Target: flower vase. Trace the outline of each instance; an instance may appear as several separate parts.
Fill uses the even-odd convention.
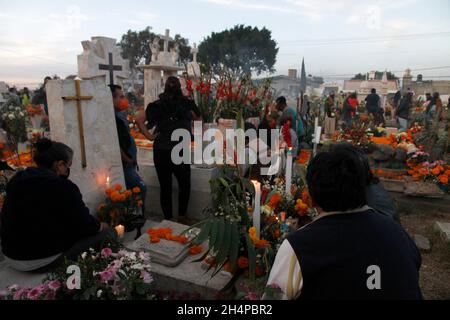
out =
[[[33,128],[33,129],[37,130],[41,128],[43,119],[43,116],[41,115],[37,115],[30,117],[31,124]]]

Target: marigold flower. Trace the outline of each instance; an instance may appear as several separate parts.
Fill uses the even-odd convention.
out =
[[[282,199],[281,194],[280,196],[277,192],[277,194],[274,194],[271,198],[269,202],[268,206],[274,209],[276,208],[281,201]]]
[[[447,185],[449,182],[449,177],[446,175],[443,175],[439,176],[439,182],[445,185]]]
[[[114,189],[117,191],[121,191],[123,188],[124,187],[120,184],[117,184]]]
[[[132,189],[132,192],[136,194],[137,194],[141,193],[141,189],[138,187],[136,187]]]
[[[248,258],[244,257],[240,257],[237,262],[239,268],[241,269],[245,269],[249,267],[249,262]]]
[[[439,167],[434,168],[432,171],[431,171],[433,175],[438,176],[440,175],[441,171]]]
[[[204,249],[200,246],[194,246],[189,249],[189,253],[192,255],[196,255],[201,253],[203,250]]]

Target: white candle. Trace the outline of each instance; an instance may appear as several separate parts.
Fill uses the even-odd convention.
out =
[[[286,173],[286,193],[287,195],[291,195],[292,179],[293,159],[293,154],[292,149],[294,148],[290,147],[288,152],[287,154]]]
[[[261,189],[261,183],[255,180],[251,180],[255,188],[254,211],[253,209],[253,225],[256,229],[257,233],[257,237],[260,238],[261,228],[261,194],[262,196]]]
[[[122,225],[118,225],[115,229],[118,235],[118,236],[120,239],[123,238],[125,231],[125,227]]]
[[[108,176],[106,180],[106,186],[109,190],[110,186],[110,177]]]

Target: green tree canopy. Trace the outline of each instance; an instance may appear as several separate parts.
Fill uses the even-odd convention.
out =
[[[130,67],[134,68],[140,64],[140,63],[145,61],[145,64],[150,64],[152,55],[150,45],[157,34],[153,33],[150,27],[148,27],[141,31],[136,31],[128,30],[128,32],[122,36],[122,38],[119,44],[121,46],[123,53],[123,59],[130,59]],[[178,34],[173,38],[175,39],[168,44],[171,48],[176,41],[180,46],[180,58],[182,63],[186,64],[190,59],[190,52],[189,41]],[[164,44],[164,40],[161,38],[160,47],[163,48]]]
[[[204,40],[199,46],[199,61],[208,71],[219,72],[221,69],[226,68],[238,73],[250,74],[255,71],[258,75],[266,71],[271,72],[275,71],[274,67],[279,49],[277,47],[277,43],[272,38],[271,33],[268,29],[264,28],[260,30],[256,27],[253,28],[249,26],[238,25],[233,28],[219,33],[213,33]]]

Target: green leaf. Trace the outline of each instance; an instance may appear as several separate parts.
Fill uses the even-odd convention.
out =
[[[218,228],[217,237],[215,243],[211,244],[210,247],[212,249],[215,251],[218,251],[222,245],[223,243],[225,227],[225,220],[223,219],[218,219]]]
[[[225,263],[225,261],[229,254],[231,241],[231,229],[232,225],[229,222],[225,221],[224,234],[223,242],[220,248],[216,258],[216,264],[221,265]]]
[[[212,224],[211,218],[209,221],[208,219],[202,228],[201,231],[199,235],[194,241],[193,243],[196,245],[200,245],[204,243],[209,237]]]
[[[209,248],[212,249],[213,249],[215,244],[217,240],[218,233],[219,221],[218,219],[214,218],[212,223],[211,232],[210,231],[211,235],[209,244]]]
[[[236,271],[238,255],[239,255],[240,239],[238,227],[236,223],[233,223],[231,227],[231,237],[230,246],[231,244],[230,253],[230,264],[234,270],[232,271]]]
[[[245,237],[246,237],[247,249],[248,253],[249,265],[250,276],[253,281],[255,279],[256,271],[256,252],[253,243],[248,234],[246,234]]]

